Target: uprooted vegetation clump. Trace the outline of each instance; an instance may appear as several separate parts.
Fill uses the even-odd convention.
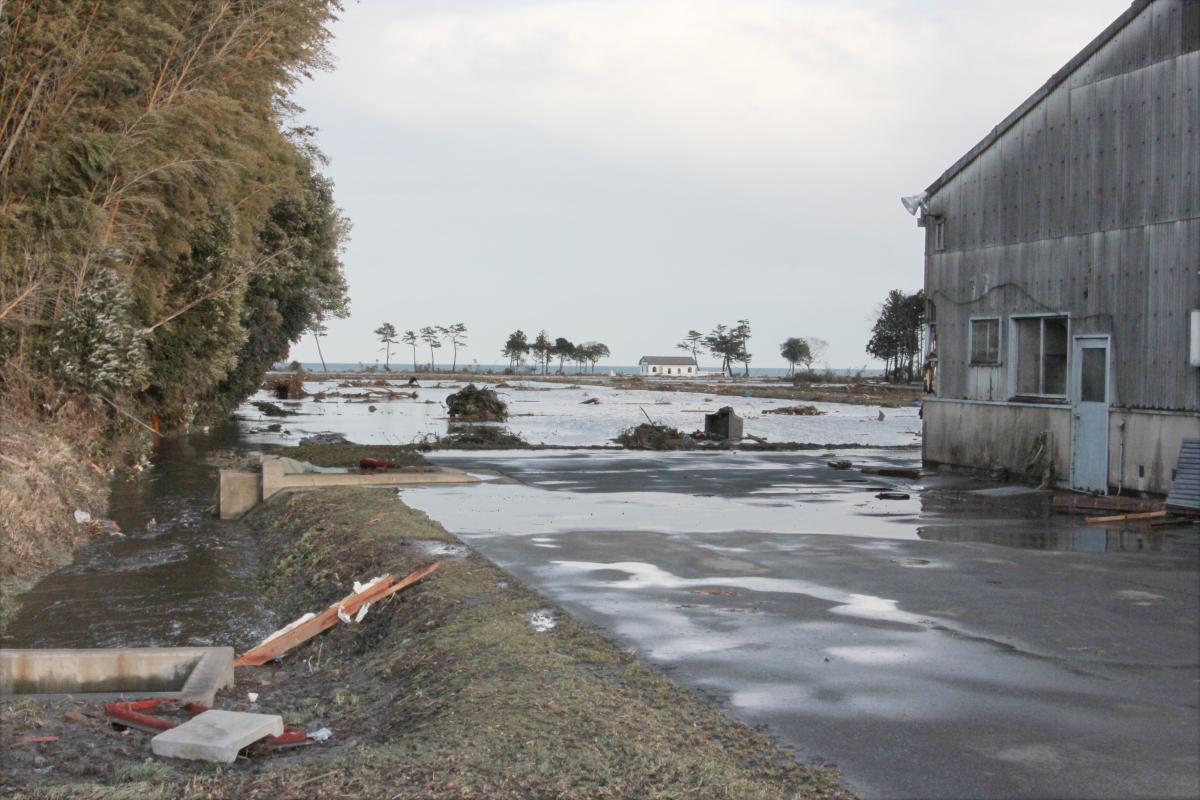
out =
[[[826,412],[822,411],[811,405],[796,405],[766,409],[761,413],[766,414],[796,416],[824,416]]]
[[[306,373],[302,371],[298,371],[285,375],[268,375],[264,381],[263,388],[271,393],[276,399],[295,400],[303,399],[309,395],[304,388]]]
[[[493,389],[477,387],[473,384],[469,384],[461,390],[448,396],[445,400],[450,418],[463,421],[505,421],[508,415],[508,406]]]
[[[447,435],[428,440],[423,446],[427,449],[516,449],[529,447],[529,443],[521,436],[502,426],[488,424],[452,423],[450,423]]]
[[[691,439],[678,429],[666,425],[647,422],[626,429],[613,440],[629,449],[664,450],[684,449],[693,445]]]

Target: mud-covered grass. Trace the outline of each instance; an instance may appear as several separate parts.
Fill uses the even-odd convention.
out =
[[[218,698],[220,708],[248,709],[247,690],[259,693],[257,710],[283,714],[286,722],[332,730],[331,741],[295,751],[256,756],[226,767],[175,761],[147,761],[148,736],[136,732],[123,737],[95,719],[63,723],[61,710],[10,704],[5,711],[4,748],[21,748],[18,737],[70,729],[71,742],[24,746],[25,769],[3,769],[0,794],[17,797],[396,798],[640,797],[845,798],[833,772],[799,765],[755,730],[735,722],[559,611],[554,629],[537,633],[529,623],[529,614],[553,605],[490,562],[469,550],[438,556],[436,550],[460,543],[424,514],[405,507],[391,490],[339,489],[280,496],[252,513],[247,522],[258,527],[270,566],[264,573],[264,599],[287,617],[320,608],[344,595],[351,581],[389,572],[400,576],[440,558],[444,566],[419,584],[374,608],[360,625],[340,625],[289,654],[279,665],[238,670],[238,688]],[[33,772],[32,747],[41,757],[41,774]]]
[[[365,445],[346,443],[337,444],[301,445],[277,448],[270,451],[271,455],[287,457],[325,467],[336,467],[357,468],[363,458],[379,458],[390,462],[397,467],[428,467],[428,463],[414,445]]]

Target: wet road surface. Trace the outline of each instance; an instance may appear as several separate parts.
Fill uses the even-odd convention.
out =
[[[1076,518],[1045,516],[1046,495],[1020,490],[997,498],[986,485],[959,478],[928,478],[923,484],[828,469],[828,454],[567,454],[438,456],[439,463],[490,471],[498,477],[476,488],[405,489],[402,496],[571,612],[681,682],[716,699],[733,717],[763,725],[803,760],[823,760],[841,767],[848,785],[866,797],[1196,797],[1200,792],[1200,633],[1197,628],[1200,567],[1195,528],[1149,533],[1084,527]],[[915,452],[880,451],[837,455],[871,463],[915,464]],[[875,499],[883,488],[911,493],[907,502]]]

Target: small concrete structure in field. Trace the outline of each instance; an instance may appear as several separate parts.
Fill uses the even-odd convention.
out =
[[[10,699],[18,697],[54,699],[68,696],[99,701],[160,698],[211,705],[217,691],[234,684],[233,651],[232,647],[148,647],[143,648],[19,649],[0,649],[0,698]]]
[[[705,415],[705,435],[710,438],[736,441],[742,439],[744,435],[744,429],[743,420],[734,412],[733,408],[728,406],[720,408],[717,412]]]
[[[221,470],[218,503],[220,519],[234,519],[263,501],[285,490],[325,488],[343,486],[372,487],[391,487],[448,484],[477,484],[480,480],[458,470],[438,467],[407,471],[389,471],[383,470],[331,472],[288,472],[286,466],[287,460],[272,456],[263,456],[260,474],[233,470]]]
[[[274,715],[219,710],[208,710],[175,727],[162,732],[151,739],[151,749],[154,754],[163,757],[210,761],[220,763],[233,763],[241,749],[266,737],[282,735],[284,729],[282,717]]]

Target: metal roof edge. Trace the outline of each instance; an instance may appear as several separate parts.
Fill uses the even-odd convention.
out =
[[[925,191],[930,198],[971,163],[1060,85],[1086,61],[1143,11],[1152,4],[1155,0],[1133,0],[1132,5],[1107,27],[1065,65],[1057,71],[1038,89],[1018,107],[988,133],[985,137],[933,182]]]

